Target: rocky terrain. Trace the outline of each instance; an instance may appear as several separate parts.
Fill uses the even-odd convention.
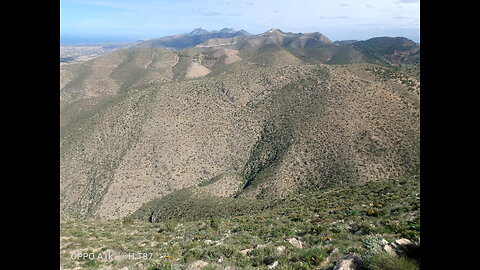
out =
[[[60,255],[62,269],[150,269],[314,269],[331,270],[362,269],[366,270],[395,269],[419,269],[420,222],[419,215],[419,178],[402,179],[371,182],[359,185],[347,185],[318,192],[309,192],[284,200],[265,201],[259,199],[253,207],[249,201],[235,202],[241,210],[247,205],[251,207],[234,215],[233,204],[223,204],[208,200],[214,197],[203,197],[202,201],[186,200],[178,196],[160,213],[164,218],[154,222],[128,217],[123,219],[107,221],[98,219],[67,220],[61,224]]]
[[[408,256],[390,256],[402,245],[394,242],[419,244],[417,200],[420,164],[419,127],[420,114],[419,45],[403,38],[376,38],[364,41],[333,42],[319,33],[287,33],[275,28],[259,35],[242,34],[231,37],[215,37],[178,50],[167,49],[160,46],[132,46],[76,64],[61,65],[60,103],[60,206],[64,240],[62,257],[65,268],[84,267],[112,269],[165,269],[169,267],[216,269],[237,268],[244,264],[257,269],[327,269],[341,263],[340,256],[349,256],[345,260],[375,269],[381,263],[402,264],[410,267],[390,269],[415,269],[416,261]],[[130,263],[66,258],[87,248],[83,239],[101,239],[93,253],[114,249],[117,255],[123,251],[155,250],[165,256],[136,266]],[[219,245],[216,255],[187,254],[193,247],[194,240],[179,240],[184,247],[174,250],[174,242],[194,230],[195,226],[214,231],[209,243],[225,243],[236,225],[257,226],[264,228],[252,234],[230,239],[229,247]],[[269,248],[269,260],[256,254],[254,240],[269,233],[263,230],[268,227],[279,228],[292,222],[296,225],[257,243]],[[307,230],[305,221],[321,218],[321,223],[343,240],[333,244],[331,234]],[[377,230],[360,227],[350,228],[354,220],[372,222]],[[169,233],[161,249],[155,230]],[[183,37],[208,35],[212,33],[197,29]],[[365,207],[348,201],[350,194],[365,202]],[[348,226],[332,229],[344,216],[348,218]],[[188,221],[186,231],[168,223]],[[116,243],[107,241],[117,232],[122,235]],[[281,245],[288,256],[273,255]],[[129,239],[135,241],[128,247],[122,245]],[[381,250],[370,257],[368,250]],[[224,29],[215,33],[239,31]],[[346,247],[332,253],[340,244]],[[285,241],[297,249],[291,251]],[[377,240],[363,239],[364,234]],[[397,207],[404,209],[398,216]]]

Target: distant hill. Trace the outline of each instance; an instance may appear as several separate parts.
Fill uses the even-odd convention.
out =
[[[278,46],[306,63],[313,64],[333,64],[372,63],[387,66],[393,66],[398,67],[406,65],[419,66],[420,45],[406,38],[400,37],[377,37],[362,41],[352,40],[331,41],[320,32],[306,33],[297,33],[285,32],[278,29],[272,29],[257,35],[253,35],[243,30],[238,31],[232,28],[226,28],[216,31],[208,31],[201,28],[197,28],[188,33],[129,43],[81,45],[61,47],[61,62],[83,61],[112,52],[116,49],[142,48],[161,48],[176,50],[211,52],[223,49],[223,53],[231,54],[233,50],[248,58],[259,52]],[[230,57],[227,61],[233,61]]]
[[[340,41],[336,41],[333,43],[340,45],[350,45],[358,41],[359,40],[342,40]]]
[[[363,41],[359,41],[352,44],[353,47],[366,56],[370,63],[393,65],[399,65],[403,61],[413,58],[418,58],[420,53],[420,45],[404,37],[376,37]]]
[[[234,29],[230,28],[224,28],[218,31],[212,31],[210,32],[201,28],[198,28],[188,33],[173,36],[169,36],[160,38],[143,41],[136,44],[132,47],[164,48],[179,49],[183,49],[189,47],[194,46],[207,40],[214,38],[229,38],[244,35],[248,35],[248,32],[241,30],[238,31]]]
[[[352,40],[338,41],[333,42],[319,32],[309,33],[296,33],[284,32],[278,29],[271,29],[261,34],[255,35],[245,35],[228,38],[213,38],[205,41],[195,46],[206,50],[211,49],[226,48],[248,52],[252,52],[256,49],[261,50],[275,44],[290,52],[304,61],[313,64],[345,64],[367,62],[387,66],[400,66],[404,64],[419,64],[420,45],[406,38],[398,37],[382,37],[374,38],[363,41]]]
[[[291,48],[304,48],[315,47],[333,44],[327,37],[318,32],[305,34],[297,33],[284,32],[278,29],[271,29],[261,34],[255,35],[247,35],[229,38],[217,38],[206,41],[196,46],[201,47],[214,47],[221,46],[236,49],[243,49],[270,44],[275,44]]]

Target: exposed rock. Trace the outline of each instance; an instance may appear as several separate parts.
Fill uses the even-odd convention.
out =
[[[302,242],[298,240],[295,238],[291,238],[286,240],[295,247],[298,248],[302,249],[303,247]]]
[[[402,246],[410,245],[414,245],[411,241],[405,238],[400,239],[396,240],[395,239],[395,243]]]
[[[364,235],[365,234],[363,230],[359,229],[361,230],[357,230],[354,234],[356,236]]]
[[[283,254],[281,253],[285,252],[286,249],[285,246],[280,246],[276,248],[276,250],[278,254]]]
[[[402,254],[407,256],[411,256],[415,257],[418,256],[419,250],[419,246],[416,244],[407,239],[404,238],[400,239],[395,240],[395,242],[391,244],[393,250],[394,248],[397,254]]]
[[[389,255],[393,256],[397,256],[397,254],[394,248],[390,245],[384,245],[383,248],[383,250],[387,252]]]
[[[245,255],[252,251],[252,249],[243,249],[245,250],[241,250],[240,253],[244,255]]]
[[[357,255],[353,254],[349,254],[339,259],[336,264],[333,270],[360,270],[361,260]]]
[[[208,263],[204,261],[200,260],[196,261],[190,264],[186,269],[187,270],[199,270],[208,265]]]
[[[403,238],[402,239],[398,239],[396,240],[392,243],[390,243],[384,239],[382,239],[381,243],[382,249],[390,255],[392,256],[403,255],[412,256],[416,256],[418,252],[418,246],[410,241],[410,240]]]
[[[278,265],[278,261],[274,261],[272,264],[267,266],[268,269],[273,269]]]

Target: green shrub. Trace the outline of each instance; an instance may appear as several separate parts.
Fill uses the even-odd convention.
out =
[[[189,248],[183,255],[183,256],[185,263],[191,263],[202,258],[204,252],[202,249],[196,248]]]
[[[97,263],[95,260],[88,259],[84,262],[84,266],[87,267],[97,267],[98,264]]]
[[[312,248],[308,249],[296,249],[292,251],[291,255],[290,262],[297,263],[297,261],[301,265],[307,266],[308,267],[304,269],[311,269],[311,268],[319,265],[326,259],[328,255],[326,251],[322,249],[318,248]]]
[[[403,257],[398,256],[394,257],[389,255],[385,253],[379,253],[374,255],[366,257],[363,262],[363,266],[365,270],[414,270],[419,269],[418,263],[416,261]]]
[[[214,230],[216,231],[219,230],[221,222],[219,218],[212,218],[210,221],[210,227]]]
[[[275,251],[273,247],[269,246],[262,248],[257,248],[251,251],[249,255],[251,258],[251,262],[252,266],[257,267],[263,265],[269,265],[273,263],[276,259]]]
[[[125,225],[131,225],[135,222],[134,221],[133,217],[129,216],[125,217],[124,217],[122,221],[122,224]]]
[[[175,231],[175,229],[178,223],[175,219],[170,219],[164,222],[165,228],[167,230],[171,232]]]
[[[362,237],[362,244],[366,251],[365,254],[367,256],[372,256],[377,254],[382,253],[381,242],[382,237],[377,235],[366,235]]]
[[[307,233],[314,234],[312,235],[317,235],[325,231],[326,231],[326,227],[322,225],[318,224],[316,224],[309,226],[307,229]]]
[[[313,248],[309,249],[306,249],[304,253],[301,255],[302,261],[306,263],[311,266],[317,266],[321,264],[326,258],[328,256],[327,252],[321,249],[317,248]]]

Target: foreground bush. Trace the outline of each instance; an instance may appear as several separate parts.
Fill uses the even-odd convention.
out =
[[[403,257],[398,256],[396,257],[391,256],[385,253],[379,253],[374,255],[366,257],[363,262],[363,266],[365,270],[414,270],[419,269],[418,264],[413,260]]]

